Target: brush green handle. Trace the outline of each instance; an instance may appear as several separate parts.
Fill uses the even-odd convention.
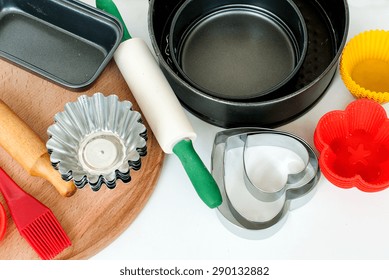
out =
[[[214,179],[209,172],[194,149],[191,140],[182,140],[174,146],[173,151],[177,156],[180,160],[199,197],[202,199],[205,204],[211,208],[214,208],[218,206],[222,203],[222,198],[218,187]]]

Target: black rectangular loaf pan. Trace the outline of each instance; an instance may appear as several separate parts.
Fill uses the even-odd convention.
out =
[[[112,57],[122,38],[122,27],[116,19],[101,11],[91,6],[75,0],[0,0],[0,56],[5,59],[19,66],[66,88],[73,90],[80,90],[86,88],[94,82]]]

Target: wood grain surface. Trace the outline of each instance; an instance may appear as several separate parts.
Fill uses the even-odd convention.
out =
[[[97,192],[93,192],[88,185],[70,197],[61,196],[57,190],[47,180],[37,177],[30,176],[24,168],[0,146],[0,165],[17,184],[52,210],[72,242],[72,246],[64,250],[56,259],[87,259],[94,255],[107,246],[127,229],[143,208],[152,194],[159,176],[163,164],[164,154],[151,131],[145,119],[143,120],[148,129],[147,154],[142,160],[141,169],[137,171],[131,170],[132,181],[126,184],[119,181],[115,189],[109,190],[104,186]],[[0,60],[0,97],[46,144],[47,138],[47,128],[53,123],[55,113],[62,111],[66,102],[74,102],[81,94],[92,95],[98,91],[105,95],[114,94],[118,95],[120,100],[130,100],[133,104],[133,109],[141,112],[132,95],[113,60],[108,65],[94,84],[86,90],[79,92],[70,91],[54,84],[5,61]],[[13,222],[6,203],[0,194],[0,201],[3,205],[7,214],[7,230],[4,238],[0,243],[0,259],[6,260],[39,259],[36,253],[20,235]]]

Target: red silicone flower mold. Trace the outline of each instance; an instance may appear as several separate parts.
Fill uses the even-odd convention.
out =
[[[339,187],[346,188],[350,188],[354,186],[363,191],[372,192],[383,190],[389,186],[389,120],[384,109],[381,105],[374,101],[366,99],[359,99],[349,104],[344,111],[338,110],[332,111],[322,116],[317,125],[314,136],[314,142],[317,149],[320,153],[319,163],[322,173],[330,182]]]

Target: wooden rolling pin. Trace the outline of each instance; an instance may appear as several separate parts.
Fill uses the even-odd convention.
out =
[[[52,167],[46,146],[39,136],[0,99],[0,144],[30,175],[43,178],[49,181],[57,190],[62,196],[69,197],[73,195],[76,191],[75,185],[70,181],[68,182],[62,179],[60,173]]]

